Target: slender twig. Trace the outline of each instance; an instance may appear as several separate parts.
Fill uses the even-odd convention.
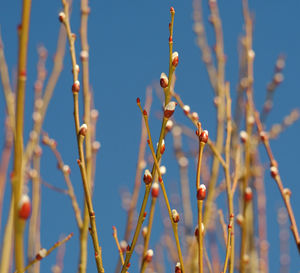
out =
[[[50,249],[46,250],[45,249],[45,253],[37,253],[35,259],[30,262],[29,263],[24,269],[15,271],[15,273],[22,273],[27,271],[31,266],[40,261],[44,258],[46,257],[57,248],[61,246],[61,245],[65,243],[72,238],[73,234],[72,232],[71,234],[70,234],[62,240],[55,243]],[[43,248],[42,250],[44,250]]]
[[[41,195],[40,172],[40,154],[35,153],[33,157],[33,168],[31,176],[32,180],[32,210],[29,224],[28,247],[28,259],[31,260],[35,257],[34,256],[40,248],[40,221]],[[37,264],[30,269],[30,273],[34,273],[39,272],[39,265]]]
[[[222,210],[220,209],[218,210],[219,220],[220,224],[222,228],[224,240],[224,241],[226,245],[227,239],[228,241],[227,234],[227,229],[224,219],[224,215]]]
[[[23,139],[24,117],[25,95],[27,67],[27,54],[29,34],[29,28],[31,8],[31,0],[24,0],[23,3],[22,14],[21,29],[19,39],[18,66],[18,70],[17,89],[15,130],[14,169],[13,185],[14,205],[14,227],[15,249],[15,264],[17,270],[21,270],[24,266],[24,240],[23,236],[25,224],[25,220],[18,218],[18,203],[21,198],[23,187]]]
[[[203,273],[203,235],[202,228],[203,222],[202,218],[203,218],[202,214],[203,206],[203,199],[205,198],[198,198],[198,193],[200,189],[201,167],[202,163],[203,150],[207,140],[203,140],[202,134],[205,133],[208,138],[208,133],[207,135],[204,131],[203,133],[202,130],[200,122],[198,122],[197,126],[198,128],[196,133],[199,137],[199,145],[198,158],[197,167],[196,184],[197,198],[198,218],[198,234],[199,238],[198,239],[198,255],[199,273]]]
[[[122,268],[121,273],[125,273],[126,270],[134,249],[141,229],[144,217],[145,210],[149,195],[151,186],[150,184],[146,186],[144,195],[140,211],[138,218],[137,224],[129,250],[126,253],[124,264]],[[171,22],[169,26],[170,33],[169,42],[169,64],[168,87],[164,88],[165,100],[165,106],[168,104],[171,98],[171,83],[173,78],[173,74],[176,67],[172,66],[173,43],[173,30],[174,18],[175,12],[173,8],[171,8]],[[161,153],[160,151],[163,140],[165,136],[166,124],[168,119],[164,117],[162,122],[159,139],[157,147],[156,156],[157,160],[159,161],[161,157]],[[157,166],[153,165],[151,174],[153,178],[156,171],[156,167]],[[139,98],[138,103],[139,105]]]
[[[61,0],[64,7],[64,17],[62,21],[66,29],[69,42],[70,46],[70,53],[72,62],[73,74],[73,84],[72,88],[73,92],[74,110],[74,116],[75,128],[77,139],[79,157],[78,164],[80,169],[83,185],[84,190],[85,200],[89,214],[90,221],[91,227],[90,233],[92,238],[94,249],[95,255],[95,259],[97,267],[98,272],[104,272],[103,264],[102,259],[102,251],[99,245],[97,230],[96,226],[95,213],[93,207],[90,186],[87,175],[86,165],[84,153],[84,149],[83,144],[85,136],[87,132],[87,126],[85,125],[84,133],[80,132],[79,107],[78,97],[78,93],[80,86],[78,79],[78,66],[76,61],[75,44],[75,37],[71,31],[69,19],[69,4],[65,0]]]
[[[142,259],[141,269],[140,272],[143,273],[145,272],[148,262],[147,263],[146,255],[149,245],[153,223],[155,208],[157,197],[153,196],[152,196],[150,208],[149,219],[147,229],[147,233],[144,242],[144,249]]]
[[[77,223],[79,229],[81,229],[83,224],[80,210],[76,197],[74,190],[73,185],[70,178],[70,170],[69,166],[65,165],[61,156],[61,155],[57,149],[57,147],[56,142],[52,139],[48,138],[50,137],[44,133],[43,138],[43,144],[48,145],[51,150],[54,154],[57,160],[59,169],[62,171],[68,190],[67,192],[71,200],[73,209],[75,214],[75,216]]]
[[[3,89],[6,105],[9,120],[8,121],[10,129],[11,127],[12,132],[14,132],[15,124],[15,98],[11,87],[8,70],[7,65],[5,58],[4,51],[4,47],[2,39],[1,32],[0,33],[0,73]]]
[[[234,216],[230,217],[230,221],[228,227],[228,231],[226,249],[226,255],[222,273],[226,273],[227,269],[228,259],[229,261],[230,253],[232,252],[231,249],[233,247],[232,242],[232,235],[231,233],[233,232],[232,229],[234,222]]]
[[[172,214],[170,205],[166,191],[162,177],[159,167],[157,159],[152,145],[151,144],[152,142],[149,138],[148,145],[151,151],[158,174],[160,185],[162,189],[163,194],[168,211],[170,219],[172,226],[175,239],[176,243],[177,250],[179,259],[181,265],[181,269],[183,273],[185,272],[184,269],[183,259],[180,244],[178,234],[178,223],[173,220]]]
[[[113,228],[113,236],[115,240],[119,253],[120,259],[122,266],[124,263],[124,261],[123,252],[120,246],[120,245],[117,234],[117,230],[115,226],[111,227]]]
[[[132,228],[132,223],[136,206],[138,200],[139,190],[141,183],[142,171],[144,166],[143,165],[144,161],[147,136],[146,126],[145,125],[143,120],[142,119],[141,132],[141,137],[139,150],[136,171],[134,188],[128,213],[127,218],[126,230],[125,231],[124,240],[128,242]],[[150,107],[152,102],[152,90],[149,88],[147,88],[146,93],[146,99],[144,108],[147,112],[149,115],[150,111]]]
[[[39,142],[39,135],[40,135],[43,123],[50,100],[52,97],[55,86],[58,80],[60,74],[62,70],[65,51],[66,39],[66,32],[63,26],[62,26],[59,32],[57,47],[54,59],[54,65],[52,70],[51,75],[46,85],[44,94],[42,98],[42,108],[38,111],[39,115],[39,121],[34,123],[34,126],[32,132],[34,132],[35,137],[29,139],[28,143],[27,143],[24,155],[24,166],[26,167],[32,156],[36,146]]]
[[[12,152],[13,144],[13,133],[10,127],[11,126],[6,126],[5,135],[5,139],[4,148],[1,155],[0,168],[0,228],[1,230],[2,214],[3,202],[6,185],[7,172]]]
[[[91,112],[91,96],[89,78],[89,48],[87,35],[88,27],[88,18],[90,10],[88,3],[88,0],[81,0],[81,23],[80,30],[81,46],[82,78],[84,109],[84,122],[88,128],[92,128],[91,123],[90,110]],[[89,218],[87,206],[84,206],[83,226],[81,227],[80,234],[80,253],[79,272],[82,273],[86,272],[87,256],[87,237],[89,222]],[[85,139],[85,149],[86,167],[87,181],[89,186],[92,187],[91,183],[92,175],[93,162],[92,153],[92,130],[88,130]]]

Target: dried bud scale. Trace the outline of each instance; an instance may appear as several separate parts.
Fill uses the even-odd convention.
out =
[[[247,132],[242,130],[240,133],[240,139],[242,143],[245,143],[247,141],[248,137],[248,136]]]

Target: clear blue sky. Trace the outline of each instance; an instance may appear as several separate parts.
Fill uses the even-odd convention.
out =
[[[144,99],[146,87],[159,79],[160,73],[168,70],[168,37],[169,9],[171,5],[175,7],[174,50],[179,51],[180,61],[177,71],[176,90],[190,107],[198,112],[203,126],[209,130],[211,139],[215,139],[215,112],[212,101],[213,95],[204,66],[201,61],[201,54],[195,43],[195,36],[192,29],[192,1],[160,1],[90,1],[91,13],[89,18],[90,78],[95,98],[95,106],[100,112],[97,134],[97,138],[102,144],[98,157],[94,201],[106,272],[113,272],[118,255],[112,236],[112,225],[117,226],[121,238],[124,230],[126,215],[121,206],[120,193],[123,188],[132,191],[134,179],[140,133],[141,118],[135,102],[136,96]],[[283,53],[287,56],[286,67],[284,71],[285,80],[276,92],[274,108],[267,123],[267,129],[275,122],[279,122],[294,108],[300,108],[299,76],[300,52],[299,19],[300,2],[295,0],[285,2],[277,0],[268,1],[249,1],[250,8],[254,15],[254,40],[253,47],[256,54],[254,66],[254,94],[259,110],[264,102],[266,85],[271,79],[275,61],[279,54]],[[82,192],[80,174],[76,163],[77,149],[74,133],[73,114],[73,102],[70,88],[72,81],[70,58],[67,50],[64,64],[64,68],[51,101],[43,129],[56,139],[65,163],[70,165],[72,170],[71,178],[80,201]],[[37,46],[42,43],[48,50],[47,68],[50,74],[52,66],[52,57],[55,51],[58,31],[60,26],[57,16],[62,6],[60,1],[33,1],[30,29],[28,61],[28,78],[26,95],[25,142],[32,127],[31,117],[33,96],[33,84],[36,78]],[[67,197],[43,187],[42,200],[41,239],[43,247],[49,248],[62,234],[74,232],[75,236],[67,244],[64,266],[65,272],[75,272],[78,258],[78,233],[70,201]],[[279,163],[280,171],[284,184],[292,190],[292,204],[294,208],[297,222],[300,223],[300,200],[297,195],[300,190],[298,170],[300,149],[299,138],[299,123],[296,123],[271,143],[275,156]],[[226,77],[231,83],[231,92],[235,98],[238,75],[238,38],[243,32],[243,21],[241,9],[241,1],[219,1],[220,14],[223,22],[225,50],[227,56]],[[12,80],[17,63],[17,34],[16,29],[21,17],[21,1],[12,0],[2,2],[0,12],[0,23],[10,75]],[[278,272],[279,262],[279,236],[276,218],[277,209],[283,205],[279,192],[267,171],[265,178],[265,186],[267,193],[267,213],[268,235],[270,246],[270,272]],[[42,178],[55,186],[66,188],[62,175],[56,168],[56,161],[48,149],[44,148],[42,160]],[[168,155],[166,181],[178,181],[178,172],[172,152],[171,137],[167,141]],[[154,113],[160,110],[158,99],[154,96],[151,124],[152,133],[155,142],[158,137],[160,121],[156,119]],[[79,35],[80,12],[79,7],[80,1],[74,0],[71,23],[73,32]],[[290,232],[291,273],[300,269],[299,256]],[[41,272],[50,272],[51,265],[55,264],[55,253],[41,262]],[[4,99],[1,85],[0,100],[0,123],[3,128],[5,111]],[[213,28],[207,24],[209,44],[214,45]],[[178,108],[175,117],[192,128]],[[87,272],[96,272],[94,261],[90,257]],[[4,217],[7,216],[9,192],[8,189],[4,206]],[[208,18],[207,4],[204,2],[204,19]],[[267,167],[267,159],[262,148],[262,159]],[[152,237],[159,240],[159,227]],[[2,146],[4,134],[1,130],[0,142]],[[190,180],[194,181],[195,173],[191,171]],[[161,220],[158,216],[156,223],[161,227]],[[79,39],[76,48],[79,55]],[[2,224],[1,235],[4,228]]]

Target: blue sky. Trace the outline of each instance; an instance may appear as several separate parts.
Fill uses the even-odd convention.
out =
[[[171,5],[175,7],[174,50],[179,52],[180,63],[176,71],[177,77],[176,90],[181,96],[185,103],[198,113],[203,126],[209,130],[211,139],[215,139],[215,109],[213,105],[213,95],[204,65],[201,61],[201,53],[195,43],[195,35],[192,31],[192,1],[136,1],[90,1],[91,12],[89,20],[90,70],[90,81],[94,91],[95,105],[100,114],[98,123],[97,138],[102,144],[98,157],[94,201],[106,273],[114,270],[118,255],[112,236],[112,225],[117,226],[121,238],[124,228],[126,215],[121,206],[120,193],[123,188],[132,191],[133,186],[139,141],[141,118],[134,99],[139,96],[144,101],[146,87],[157,81],[161,72],[168,70],[168,37],[169,9]],[[280,122],[292,109],[300,107],[299,76],[300,51],[299,20],[300,1],[292,0],[287,3],[277,0],[271,1],[250,1],[249,6],[254,15],[254,37],[253,48],[255,52],[254,73],[254,96],[259,110],[264,102],[266,86],[271,79],[276,58],[281,53],[286,54],[285,80],[275,93],[274,108],[267,122],[268,130],[274,122]],[[76,163],[77,149],[74,133],[73,114],[73,104],[70,86],[72,82],[70,56],[66,50],[64,68],[49,106],[43,129],[56,139],[64,160],[72,169],[71,177],[80,202],[82,203],[80,174]],[[55,51],[58,31],[60,26],[57,15],[61,9],[61,1],[37,1],[33,0],[28,57],[28,78],[26,94],[25,137],[26,142],[32,126],[33,85],[36,78],[37,46],[43,44],[48,50],[47,68],[49,74],[52,67],[52,57]],[[41,234],[43,247],[49,248],[62,234],[75,233],[74,238],[66,244],[65,272],[74,272],[77,266],[78,250],[77,229],[69,199],[65,196],[44,187],[42,195],[42,227]],[[298,172],[300,151],[298,122],[270,143],[279,164],[280,172],[285,186],[292,190],[292,204],[294,208],[297,222],[300,222],[300,199],[296,197],[300,189]],[[224,32],[225,52],[227,57],[226,78],[231,84],[231,91],[234,99],[238,78],[238,39],[243,32],[243,19],[241,9],[241,1],[218,1]],[[11,80],[17,65],[17,38],[16,27],[20,21],[21,1],[12,0],[3,2],[0,12],[0,24]],[[265,186],[267,194],[267,213],[268,237],[270,245],[270,272],[279,272],[279,233],[276,219],[277,209],[283,205],[279,192],[267,171],[265,177]],[[49,149],[45,148],[42,159],[42,177],[48,182],[59,187],[66,187],[62,176],[56,168],[56,162]],[[166,181],[178,181],[178,171],[172,150],[171,137],[166,139],[167,145],[167,155],[164,163],[167,167]],[[155,95],[150,123],[155,143],[158,137],[160,123],[155,114],[160,111],[159,101]],[[290,232],[291,273],[300,268],[299,257]],[[79,0],[74,0],[71,23],[73,32],[79,35]],[[41,263],[42,272],[49,272],[49,268],[55,263],[55,253]],[[151,243],[153,247],[159,237],[162,220],[157,216],[156,226]],[[0,92],[0,122],[3,127],[5,111],[2,92]],[[178,108],[174,118],[193,128]],[[211,46],[215,43],[212,27],[207,23],[208,42]],[[8,186],[4,207],[4,218],[6,215],[10,191]],[[89,259],[88,272],[96,272],[93,259]],[[209,15],[207,4],[204,2],[204,18],[206,22]],[[268,162],[263,149],[261,149],[262,159],[266,166]],[[194,182],[195,172],[190,171],[190,180]],[[2,146],[4,134],[1,130],[0,143]],[[78,55],[80,51],[79,39],[76,45]],[[168,185],[169,192],[175,191]],[[2,224],[1,235],[4,228]]]

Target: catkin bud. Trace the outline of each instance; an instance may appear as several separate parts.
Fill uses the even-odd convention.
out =
[[[206,196],[206,186],[203,184],[202,183],[199,187],[199,189],[197,191],[197,199],[200,200],[204,200]]]
[[[265,142],[264,141],[268,140],[268,135],[265,131],[261,131],[263,132],[260,132],[260,135],[261,141]]]
[[[278,175],[278,168],[275,166],[271,166],[270,169],[271,176],[274,178]]]
[[[172,212],[172,218],[174,223],[178,223],[180,219],[179,213],[178,213],[176,209],[173,209]]]
[[[165,142],[163,138],[160,150],[161,156],[165,151]]]
[[[153,254],[153,250],[152,249],[148,249],[145,256],[145,259],[149,264],[152,260]]]
[[[177,67],[179,60],[178,52],[173,52],[172,57],[172,63],[173,67]]]
[[[127,250],[128,244],[125,240],[121,240],[123,241],[120,241],[120,247],[123,253],[124,252]]]
[[[181,266],[180,262],[177,262],[176,266],[175,264],[175,273],[181,273],[182,272],[181,267]]]
[[[165,73],[161,73],[160,80],[160,85],[162,88],[166,88],[167,87],[169,82],[168,83],[168,78],[166,74]]]
[[[147,185],[152,182],[152,177],[151,173],[147,168],[144,173],[144,175],[143,180],[146,185]]]
[[[87,132],[87,125],[86,124],[82,124],[80,128],[79,129],[79,135],[86,136]]]
[[[252,189],[249,187],[248,186],[245,190],[244,194],[244,198],[246,202],[248,202],[252,200],[253,196]]]
[[[41,248],[43,249],[40,249],[36,256],[36,260],[40,261],[41,260],[46,257],[47,251],[45,248]]]
[[[199,117],[197,112],[193,112],[191,115],[193,120],[196,121],[198,121]]]
[[[157,198],[159,194],[159,184],[156,182],[152,184],[152,192],[151,190],[152,197]]]
[[[169,118],[172,116],[175,110],[175,108],[177,104],[176,102],[172,101],[170,102],[165,106],[164,113],[164,117]]]
[[[148,228],[147,227],[143,227],[142,232],[142,236],[145,238],[147,236]]]
[[[27,194],[23,194],[21,197],[21,200],[19,201],[18,208],[18,214],[21,219],[26,220],[28,219],[31,213],[31,202],[29,196]]]
[[[247,132],[242,130],[240,133],[240,139],[242,143],[245,143],[247,141],[248,137],[248,136]]]
[[[172,130],[173,126],[173,121],[169,119],[166,124],[166,131],[168,132]]]
[[[64,12],[60,12],[59,15],[59,20],[62,24],[64,22],[65,18],[66,17]]]
[[[189,105],[185,105],[183,106],[183,110],[186,116],[187,115],[190,113],[190,106]]]
[[[68,165],[64,165],[62,169],[64,173],[69,174],[71,173],[71,170],[69,166]]]
[[[80,82],[77,80],[73,83],[72,88],[72,92],[74,93],[78,93],[80,89]]]
[[[200,135],[199,138],[200,142],[205,143],[207,143],[208,139],[208,131],[207,130],[203,130]]]

